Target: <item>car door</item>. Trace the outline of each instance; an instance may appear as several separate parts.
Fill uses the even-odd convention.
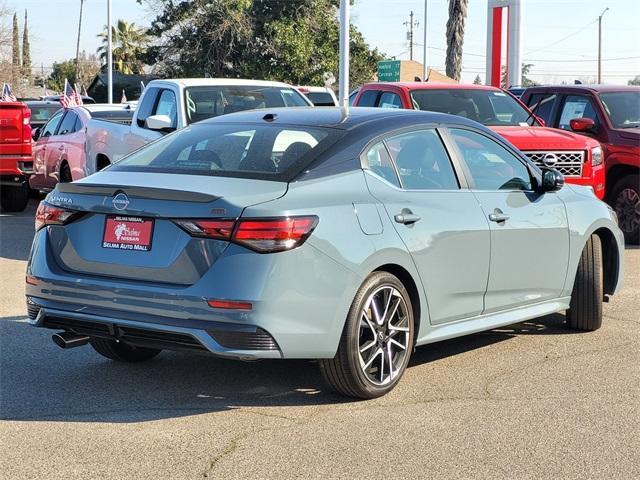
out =
[[[569,251],[569,229],[564,205],[555,192],[539,193],[533,190],[533,181],[525,161],[514,152],[488,135],[474,130],[452,127],[450,134],[458,149],[472,192],[476,196],[489,223],[491,234],[491,261],[489,278],[485,300],[485,313],[500,311],[559,297],[563,288],[567,270]]]
[[[422,128],[392,135],[370,147],[362,157],[371,194],[382,202],[394,226],[412,257],[422,280],[428,304],[431,324],[440,324],[474,316],[482,313],[489,268],[490,235],[488,224],[475,196],[465,186],[463,177],[459,180],[437,128]]]
[[[68,146],[66,143],[69,134],[73,132],[77,118],[77,116],[73,110],[67,110],[58,127],[54,134],[50,137],[48,149],[49,151],[46,166],[46,172],[47,182],[49,186],[53,186],[59,181],[61,164],[63,160],[67,159],[68,151]]]
[[[34,169],[40,180],[37,187],[50,188],[55,185],[57,180],[49,177],[50,168],[49,164],[56,159],[59,154],[56,134],[66,111],[60,109],[46,124],[42,129],[34,153]]]

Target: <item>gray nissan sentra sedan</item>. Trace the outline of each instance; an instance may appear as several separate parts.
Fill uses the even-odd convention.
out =
[[[238,359],[317,358],[324,377],[339,393],[371,399],[389,392],[401,378],[414,347],[566,310],[566,327],[591,332],[602,325],[602,301],[617,291],[621,280],[623,241],[614,213],[587,188],[566,184],[555,170],[540,170],[514,147],[480,124],[449,115],[402,110],[354,108],[350,110],[297,108],[237,113],[194,124],[144,147],[105,170],[77,182],[59,184],[39,206],[26,280],[27,311],[34,326],[59,330],[53,340],[65,349],[90,343],[97,352],[113,360],[133,362],[151,359],[163,349],[189,349]]]

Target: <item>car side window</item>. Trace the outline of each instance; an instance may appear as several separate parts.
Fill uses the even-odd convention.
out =
[[[439,135],[435,129],[425,129],[390,137],[386,142],[397,167],[402,187],[406,189],[432,190],[453,189],[458,189],[459,185],[451,161]]]
[[[142,100],[138,106],[137,111],[137,125],[141,128],[145,128],[145,122],[148,116],[152,115],[153,110],[156,102],[157,96],[159,89],[157,88],[147,88],[144,93]]]
[[[74,112],[70,110],[66,114],[59,127],[57,135],[65,135],[70,134],[75,132],[75,127],[76,121],[78,117]]]
[[[567,130],[571,130],[570,124],[570,120],[577,118],[591,118],[598,126],[598,117],[592,101],[589,97],[582,95],[568,95],[565,99],[562,108],[558,128]]]
[[[175,95],[173,91],[168,89],[164,89],[161,93],[155,110],[154,115],[165,115],[170,118],[172,123],[171,125],[172,129],[177,127],[177,106],[176,99]]]
[[[377,90],[367,90],[363,92],[358,101],[358,106],[363,107],[375,107],[377,98],[380,92]]]
[[[393,108],[398,109],[402,108],[402,103],[399,95],[395,93],[391,92],[384,92],[381,96],[379,101],[378,106],[382,108]]]
[[[531,176],[525,164],[519,158],[497,142],[484,135],[469,130],[459,129],[451,129],[451,134],[459,149],[463,159],[468,168],[474,188],[480,190],[528,190],[532,188]]]
[[[528,101],[528,106],[536,115],[544,120],[547,125],[551,126],[551,118],[554,104],[557,98],[557,94],[541,93],[539,94],[532,94]]]
[[[401,186],[392,160],[383,142],[379,142],[369,148],[365,154],[365,158],[366,168],[395,186],[399,187]]]
[[[42,132],[41,137],[48,137],[55,134],[56,130],[62,119],[63,114],[66,112],[60,111],[51,118],[43,128]]]

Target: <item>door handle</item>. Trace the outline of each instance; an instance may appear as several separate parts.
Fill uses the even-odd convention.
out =
[[[394,215],[394,219],[397,223],[406,224],[411,224],[415,223],[421,219],[421,217],[412,213],[412,212],[405,209],[401,213]]]
[[[496,208],[493,213],[489,214],[489,220],[495,222],[500,223],[504,222],[510,218],[510,216],[506,214],[504,214],[501,210]]]

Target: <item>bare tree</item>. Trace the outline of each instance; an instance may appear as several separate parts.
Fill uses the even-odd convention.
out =
[[[468,4],[468,0],[449,0],[449,16],[446,33],[447,40],[446,63],[446,73],[449,77],[459,81],[461,77],[463,44],[464,40],[464,35],[465,19],[467,15]]]

